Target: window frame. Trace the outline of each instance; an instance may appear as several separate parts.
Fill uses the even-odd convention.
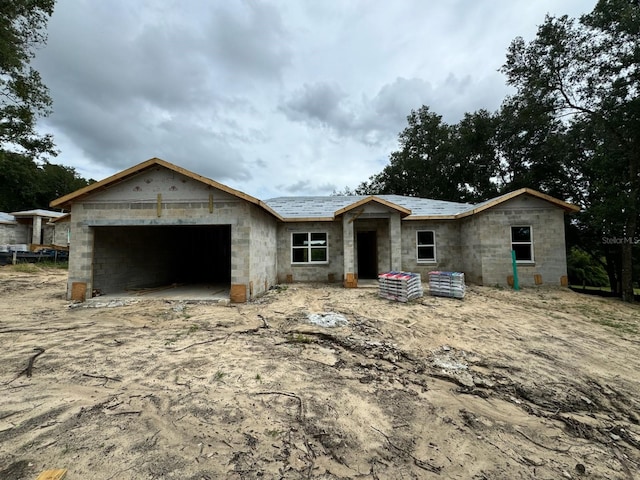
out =
[[[296,232],[291,232],[290,255],[290,260],[292,265],[320,265],[329,263],[329,236],[327,231],[298,231]],[[325,251],[325,256],[326,260],[318,261],[312,261],[312,249],[321,249],[322,247]],[[325,238],[325,246],[315,246],[312,244],[311,235],[323,234]],[[307,261],[294,261],[294,250],[307,250]],[[308,245],[298,246],[294,246],[294,235],[301,235],[305,233],[307,237],[305,241]]]
[[[530,259],[524,260],[523,259],[519,260],[516,257],[516,264],[531,264],[535,263],[534,248],[534,242],[533,229],[532,225],[512,225],[510,228],[510,239],[511,251],[515,251],[514,245],[528,245],[530,253]],[[513,238],[514,230],[518,228],[529,228],[529,241],[514,241],[514,236]]]
[[[430,263],[437,263],[437,259],[436,234],[435,230],[416,230],[416,261],[423,264]],[[433,244],[421,244],[419,241],[420,233],[424,233],[426,232],[432,233],[433,239]],[[433,247],[433,257],[421,259],[420,256],[420,247]]]

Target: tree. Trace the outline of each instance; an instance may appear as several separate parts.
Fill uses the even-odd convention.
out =
[[[535,189],[559,198],[575,198],[575,178],[569,180],[574,173],[569,167],[574,148],[568,141],[566,126],[546,109],[519,97],[506,98],[497,114],[495,139],[496,147],[500,158],[499,179],[501,193],[525,187]]]
[[[400,150],[391,153],[389,164],[379,173],[360,185],[355,192],[359,194],[394,194],[425,197],[442,200],[466,202],[476,201],[490,192],[496,192],[496,186],[490,181],[498,165],[498,161],[490,144],[494,129],[493,118],[486,110],[466,115],[459,125],[449,125],[442,121],[442,117],[430,110],[428,106],[422,106],[407,117],[408,125],[399,135]]]
[[[52,14],[55,0],[3,0],[0,5],[0,150],[26,153],[33,158],[43,155],[55,155],[52,136],[38,134],[35,130],[37,118],[50,114],[52,101],[39,73],[30,66],[30,61],[34,58],[36,50],[45,44],[47,38],[45,30],[48,19]]]
[[[78,175],[74,168],[53,164],[46,162],[40,166],[27,156],[12,152],[6,152],[0,151],[0,211],[10,212],[40,208],[47,209],[51,200],[58,198],[93,183],[93,180],[86,180]]]
[[[38,176],[38,170],[37,166],[32,159],[16,153],[10,152],[4,152],[0,150],[0,211],[9,212],[35,208],[37,204]]]
[[[509,48],[503,71],[507,76],[509,84],[516,87],[518,97],[528,104],[544,108],[567,124],[582,126],[590,152],[584,156],[583,174],[587,176],[589,187],[587,208],[593,213],[588,225],[603,238],[620,239],[620,278],[622,298],[627,301],[633,301],[633,241],[637,234],[640,194],[640,7],[638,0],[600,0],[592,12],[576,21],[565,16],[558,18],[548,16],[538,30],[536,38],[527,44],[522,38],[515,39]]]

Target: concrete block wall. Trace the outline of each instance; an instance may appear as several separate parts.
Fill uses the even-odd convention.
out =
[[[73,204],[71,211],[71,229],[72,247],[69,252],[67,297],[71,299],[71,287],[74,282],[79,282],[86,283],[89,295],[93,288],[93,268],[92,264],[93,256],[93,242],[94,230],[85,224],[87,216],[82,204]]]
[[[402,270],[421,274],[423,280],[427,279],[428,272],[436,270],[451,271],[461,271],[464,267],[462,260],[462,252],[460,244],[460,225],[456,221],[438,220],[419,221],[405,220],[402,224]],[[434,231],[436,248],[436,262],[417,262],[417,231],[430,230]]]
[[[54,223],[53,244],[60,246],[67,246],[69,238],[70,222],[68,221],[60,221]]]
[[[70,249],[68,291],[70,296],[72,282],[83,282],[87,284],[87,293],[93,290],[94,227],[180,225],[231,225],[232,254],[231,259],[231,283],[249,285],[251,233],[250,203],[239,198],[163,168],[151,169],[72,205],[71,228],[72,248]],[[161,196],[161,209],[158,217],[158,192]]]
[[[13,244],[26,244],[30,243],[29,232],[28,226],[23,224],[0,224],[0,245]]]
[[[294,281],[309,282],[327,282],[331,274],[336,282],[341,282],[344,275],[343,239],[342,230],[342,219],[336,221],[326,222],[311,222],[279,223],[277,233],[277,275],[279,283],[284,283],[289,275]],[[293,232],[327,232],[328,240],[328,256],[329,260],[328,264],[297,265],[291,264],[291,238]]]
[[[94,288],[100,288],[102,294],[114,293],[138,287],[152,287],[169,284],[175,281],[174,273],[170,268],[166,268],[166,261],[172,261],[170,239],[163,239],[158,229],[143,227],[99,227],[94,233],[93,280]]]
[[[560,285],[560,278],[566,275],[566,260],[564,218],[564,211],[542,200],[531,197],[520,197],[476,215],[476,232],[482,244],[482,279],[484,285],[507,285],[507,276],[512,275],[511,248],[511,226],[531,225],[532,229],[534,256],[534,262],[530,264],[522,263],[517,264],[520,285],[535,285],[534,275],[540,274],[545,285]]]
[[[251,238],[249,252],[250,250],[250,283],[247,287],[248,296],[254,297],[263,293],[270,287],[278,283],[277,274],[277,256],[275,253],[277,250],[277,222],[274,217],[257,206],[251,205]]]
[[[479,232],[478,234],[480,219],[476,216],[470,216],[460,220],[460,239],[462,267],[461,271],[465,273],[465,282],[474,283],[479,285],[483,285],[482,264],[483,246]]]

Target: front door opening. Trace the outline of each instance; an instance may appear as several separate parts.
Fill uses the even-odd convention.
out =
[[[364,231],[360,232],[357,232],[357,246],[358,278],[363,279],[376,279],[378,275],[377,242],[377,238],[376,231]]]

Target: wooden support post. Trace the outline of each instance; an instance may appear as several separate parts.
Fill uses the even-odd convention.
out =
[[[209,213],[213,213],[214,207],[213,198],[213,194],[211,191],[209,194]]]
[[[162,194],[158,193],[157,196],[157,217],[161,217],[162,213]]]

